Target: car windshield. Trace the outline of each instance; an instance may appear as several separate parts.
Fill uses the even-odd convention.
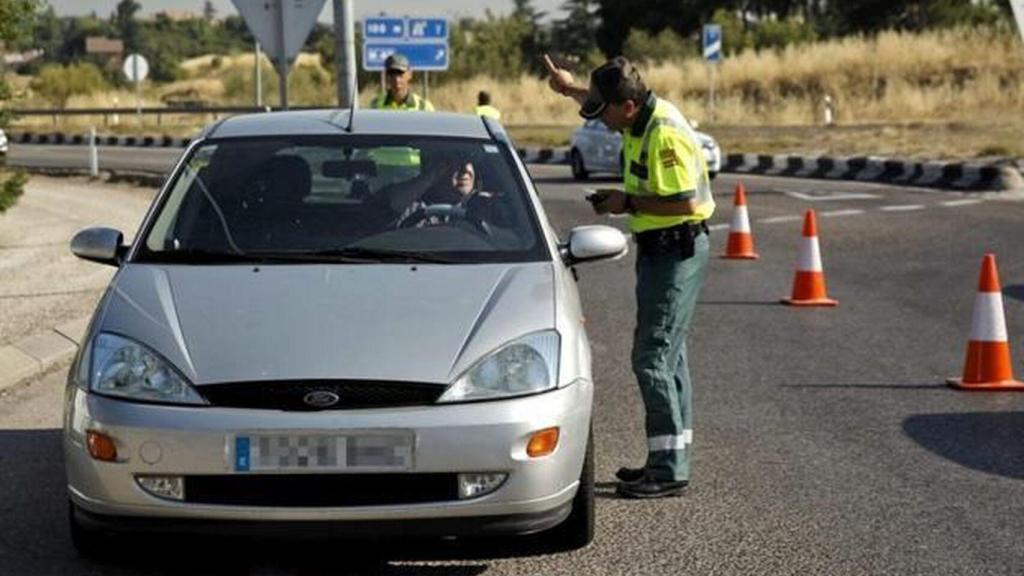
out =
[[[476,263],[545,260],[549,256],[527,192],[507,149],[492,142],[467,139],[347,136],[343,137],[302,137],[212,140],[196,148],[179,171],[175,181],[148,225],[135,261],[199,264],[254,261],[299,262],[323,261]]]

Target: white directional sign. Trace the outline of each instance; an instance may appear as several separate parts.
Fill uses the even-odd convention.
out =
[[[136,83],[140,82],[148,76],[149,68],[148,62],[142,55],[132,53],[125,60],[122,70],[125,75],[131,82]]]
[[[292,62],[304,43],[324,5],[326,0],[232,0],[250,30],[275,64],[281,64],[278,60],[284,58],[287,64]]]

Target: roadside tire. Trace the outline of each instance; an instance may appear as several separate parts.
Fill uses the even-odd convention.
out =
[[[102,559],[108,554],[109,550],[106,536],[102,533],[88,528],[79,523],[75,515],[76,507],[70,500],[68,506],[69,516],[68,514],[69,529],[72,543],[80,556],[93,559]]]
[[[553,528],[551,534],[552,538],[561,549],[572,550],[583,548],[591,543],[595,535],[596,511],[595,496],[594,461],[593,432],[588,437],[585,459],[581,473],[579,487],[573,501],[572,511],[563,523]]]
[[[573,148],[570,154],[570,161],[573,177],[577,180],[585,180],[588,178],[589,174],[584,164],[582,156],[577,149]]]

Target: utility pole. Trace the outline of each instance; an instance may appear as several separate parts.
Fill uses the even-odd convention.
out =
[[[335,31],[335,58],[337,85],[338,103],[340,108],[349,108],[354,105],[358,107],[358,91],[356,71],[355,41],[353,7],[353,0],[333,0]]]

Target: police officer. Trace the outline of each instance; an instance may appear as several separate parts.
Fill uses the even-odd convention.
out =
[[[433,111],[434,107],[429,101],[412,92],[411,88],[413,73],[408,60],[405,56],[399,53],[394,53],[387,57],[385,63],[386,91],[376,96],[371,102],[371,108],[379,109]]]
[[[574,85],[571,73],[558,67],[545,55],[551,89],[580,103],[580,115],[587,119],[600,118],[607,126],[623,132],[624,190],[601,190],[593,200],[596,213],[629,214],[629,225],[637,244],[636,273],[637,320],[631,357],[633,371],[639,384],[646,410],[647,459],[643,468],[623,468],[618,471],[617,494],[631,498],[653,498],[679,495],[689,482],[692,451],[692,391],[687,358],[687,337],[698,295],[705,279],[709,249],[707,221],[715,207],[700,145],[690,125],[677,108],[648,90],[635,67],[624,57],[616,57],[591,72],[589,88]]]
[[[500,121],[501,117],[501,112],[495,107],[491,105],[491,95],[486,91],[478,91],[477,104],[475,108],[475,114],[481,116],[490,117],[496,120]]]

